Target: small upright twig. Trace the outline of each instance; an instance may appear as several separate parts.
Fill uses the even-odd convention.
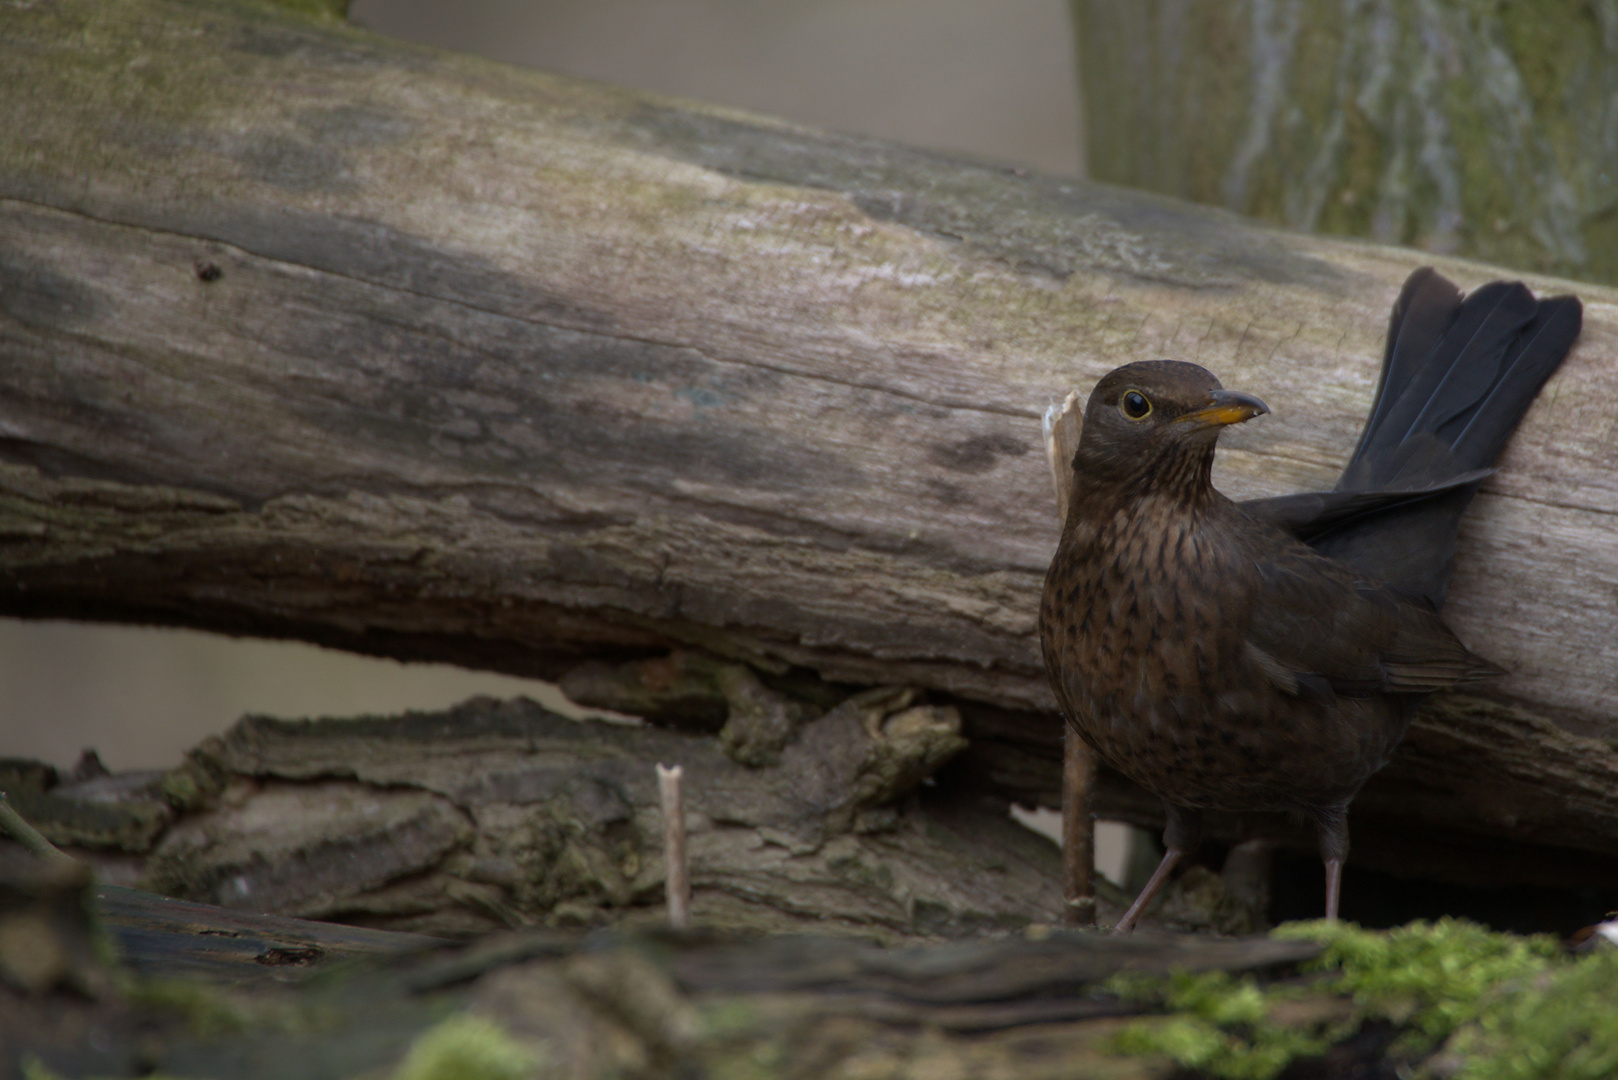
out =
[[[0,792],[0,831],[10,835],[36,856],[43,859],[76,862],[72,857],[61,851],[20,815],[10,804],[5,792]]]
[[[664,839],[666,874],[666,893],[669,925],[677,930],[690,926],[690,885],[686,854],[686,835],[682,788],[683,769],[679,765],[668,767],[656,765],[664,826]]]
[[[1093,925],[1096,917],[1094,890],[1094,830],[1093,799],[1097,767],[1095,753],[1071,727],[1065,727],[1062,811],[1063,888],[1065,921],[1074,925]],[[1083,419],[1078,393],[1071,391],[1060,405],[1049,406],[1043,417],[1042,428],[1056,496],[1059,525],[1065,523],[1074,481],[1072,462],[1079,443]]]
[[[1096,918],[1096,902],[1094,894],[1094,845],[1095,831],[1093,799],[1097,767],[1095,753],[1071,726],[1066,726],[1064,733],[1063,801],[1062,812],[1062,856],[1064,912],[1066,922],[1075,925],[1094,925]]]

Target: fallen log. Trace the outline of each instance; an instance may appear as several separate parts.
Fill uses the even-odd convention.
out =
[[[1595,1075],[1615,1051],[1608,1006],[1616,957],[1597,935],[1587,956],[1569,958],[1550,940],[1514,938],[1449,921],[1379,933],[1307,923],[1267,937],[1217,940],[1160,933],[1121,938],[1045,927],[965,941],[885,947],[843,936],[751,936],[709,927],[682,933],[518,931],[456,947],[411,935],[249,914],[71,880],[47,867],[16,862],[0,842],[0,1075],[13,1076],[440,1076],[899,1075],[1166,1078],[1188,1074],[1311,1079],[1416,1072],[1463,1076],[1499,1061],[1541,1064],[1546,1075]],[[47,978],[19,979],[41,952],[77,959],[90,976],[87,989],[67,964]],[[103,965],[115,951],[126,966],[113,973]]]
[[[1309,940],[1212,940],[1169,935],[1131,940],[1047,931],[942,945],[887,948],[853,938],[803,935],[762,937],[706,928],[687,933],[522,931],[452,949],[431,938],[251,914],[116,888],[74,889],[11,862],[0,843],[0,928],[50,914],[46,941],[63,955],[106,958],[110,938],[127,971],[93,970],[100,990],[88,995],[67,980],[19,985],[7,963],[27,955],[16,934],[0,935],[0,1076],[226,1075],[270,1078],[353,1075],[597,1076],[746,1075],[789,1061],[796,1076],[833,1076],[923,1058],[1053,1078],[1091,1067],[1115,1077],[1168,1077],[1177,1071],[1168,1055],[1124,1051],[1115,1042],[1124,1025],[1162,1010],[1157,996],[1119,994],[1108,983],[1119,974],[1160,981],[1172,972],[1298,983],[1293,969],[1323,952]],[[1276,1022],[1292,1034],[1289,1055],[1307,1054],[1310,1037],[1323,1049],[1360,1025],[1359,1011],[1341,994],[1304,989],[1311,1006],[1274,1004]],[[1357,1057],[1381,1059],[1387,1039]]]
[[[1164,355],[1200,361],[1277,411],[1227,439],[1217,482],[1239,498],[1328,485],[1352,443],[1372,391],[1388,304],[1409,269],[1429,260],[1467,287],[1504,272],[1457,260],[1268,231],[1216,211],[433,52],[263,8],[200,8],[167,0],[69,1],[0,11],[0,351],[0,613],[186,625],[543,676],[694,644],[774,678],[922,687],[984,710],[1025,790],[1055,790],[1055,726],[1034,640],[1035,599],[1055,534],[1037,421],[1044,404],[1127,359]],[[1556,864],[1568,851],[1618,855],[1618,779],[1611,673],[1618,668],[1618,457],[1613,292],[1583,286],[1585,336],[1515,437],[1467,521],[1446,614],[1469,645],[1513,672],[1481,698],[1443,698],[1422,716],[1405,754],[1355,805],[1359,851],[1379,829],[1408,851],[1416,828],[1463,873],[1500,873],[1471,853],[1503,838]],[[1104,785],[1099,811],[1151,820],[1137,793]]]

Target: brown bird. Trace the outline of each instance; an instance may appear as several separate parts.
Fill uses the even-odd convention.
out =
[[[1164,799],[1166,855],[1116,929],[1127,933],[1178,862],[1199,843],[1202,811],[1286,811],[1313,820],[1326,868],[1326,916],[1337,917],[1349,801],[1396,748],[1422,695],[1499,675],[1501,669],[1468,651],[1437,616],[1453,560],[1459,519],[1524,412],[1579,335],[1583,308],[1572,296],[1537,301],[1521,283],[1493,282],[1465,296],[1429,267],[1410,276],[1392,312],[1379,386],[1357,447],[1334,490],[1235,503],[1213,488],[1209,477],[1219,431],[1270,411],[1252,395],[1225,390],[1203,367],[1171,361],[1134,362],[1104,376],[1087,401],[1067,517],[1044,587],[1039,625],[1046,669],[1067,722],[1114,768]]]

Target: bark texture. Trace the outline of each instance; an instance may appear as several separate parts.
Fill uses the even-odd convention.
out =
[[[662,921],[666,870],[654,762],[683,766],[693,914],[703,923],[737,929],[843,931],[886,940],[945,937],[1059,920],[1061,905],[1057,851],[1049,841],[1017,825],[993,797],[916,788],[966,745],[954,707],[917,704],[913,690],[864,691],[797,728],[766,764],[742,748],[745,717],[726,727],[727,740],[648,727],[568,720],[525,700],[476,699],[450,712],[355,720],[283,721],[251,717],[199,748],[176,770],[58,783],[0,768],[0,786],[47,836],[94,863],[105,880],[135,884],[165,895],[232,908],[458,936],[529,925],[564,927]]]
[[[1618,6],[1558,0],[1527,5],[1418,0],[1206,0],[1115,4],[1102,0],[1073,0],[1085,113],[1088,169],[1094,178],[1224,206],[1296,228],[1405,244],[1594,281],[1618,282],[1618,225],[1610,211],[1618,189],[1618,129],[1611,123],[1618,80]]]
[[[1060,750],[1035,638],[1034,610],[1056,531],[1038,425],[1044,405],[1131,358],[1193,359],[1272,404],[1276,414],[1229,436],[1215,479],[1237,498],[1329,485],[1352,443],[1372,392],[1388,306],[1417,254],[1268,231],[1215,211],[437,53],[258,7],[155,0],[67,1],[0,10],[0,445],[0,612],[171,623],[545,676],[693,644],[783,682],[918,686],[961,708],[974,768],[1003,795],[1051,800]],[[1513,672],[1483,699],[1450,698],[1427,711],[1405,755],[1359,804],[1402,844],[1413,831],[1451,851],[1509,838],[1524,852],[1618,852],[1618,770],[1612,745],[1618,650],[1618,455],[1614,293],[1585,286],[1585,336],[1522,426],[1467,521],[1446,615],[1470,646]],[[455,841],[458,819],[430,799],[395,816],[426,851]],[[1103,781],[1099,811],[1152,819],[1139,794]],[[1441,271],[1469,287],[1503,272],[1446,258]]]

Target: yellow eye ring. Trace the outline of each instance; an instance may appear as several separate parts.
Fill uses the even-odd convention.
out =
[[[1119,408],[1127,418],[1137,421],[1144,419],[1152,413],[1152,403],[1140,391],[1131,389],[1124,392],[1119,399]]]

